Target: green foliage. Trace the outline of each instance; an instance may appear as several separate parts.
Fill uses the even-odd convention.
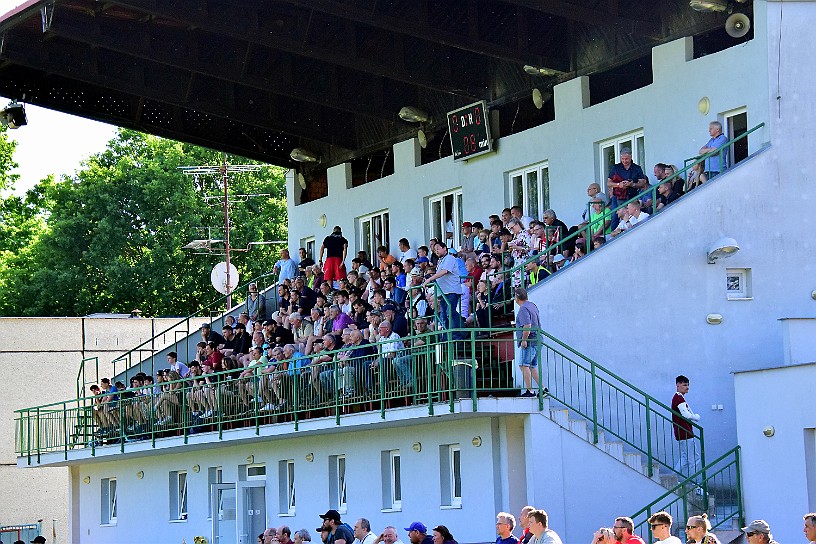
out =
[[[191,177],[178,170],[180,166],[219,165],[223,157],[219,152],[122,129],[105,151],[90,158],[74,177],[44,180],[20,202],[14,203],[17,220],[14,225],[30,243],[7,250],[0,266],[0,315],[84,315],[96,312],[128,313],[138,307],[147,316],[188,315],[219,297],[210,284],[210,269],[224,257],[220,255],[195,255],[181,247],[193,239],[210,237],[196,227],[215,227],[212,238],[223,238],[223,199],[205,200],[205,196],[224,196],[220,176]],[[273,196],[249,198],[246,202],[234,201],[230,209],[232,248],[246,248],[249,242],[286,239],[286,206],[283,170],[269,166],[255,173],[230,174],[230,195],[266,193]],[[244,281],[272,269],[280,247],[259,246],[246,253],[234,253],[232,260]],[[239,157],[228,157],[230,164],[247,164],[252,162]]]

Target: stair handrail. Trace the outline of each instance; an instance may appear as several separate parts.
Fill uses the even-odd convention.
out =
[[[657,190],[662,184],[681,177],[685,178],[687,173],[693,166],[714,156],[720,154],[722,163],[722,155],[736,142],[765,126],[764,121],[744,133],[729,140],[719,148],[696,157],[686,160],[686,166],[655,185],[651,185],[648,189],[625,201],[613,209],[604,208],[603,212],[593,220],[591,216],[592,208],[592,201],[587,202],[587,224],[552,245],[547,247],[540,252],[526,258],[523,262],[508,269],[496,272],[490,275],[503,275],[506,281],[511,277],[520,276],[521,286],[526,288],[530,287],[525,271],[526,265],[534,261],[539,261],[543,255],[550,254],[555,255],[561,253],[568,244],[582,237],[585,239],[586,257],[593,251],[591,235],[595,222],[600,221],[602,227],[606,220],[615,216],[619,210],[624,209],[628,204],[640,200],[647,192],[652,198],[652,216],[657,210]],[[555,273],[548,259],[542,266],[550,274]],[[490,303],[491,291],[488,289],[488,299]],[[536,283],[540,283],[541,279]]]
[[[645,520],[635,524],[635,530],[647,522],[649,517],[656,512],[667,509],[666,504],[670,504],[680,500],[687,502],[686,494],[689,489],[700,488],[702,493],[704,508],[708,508],[708,493],[709,489],[708,480],[715,478],[717,474],[733,465],[735,469],[736,512],[722,519],[717,519],[716,523],[712,523],[712,529],[735,517],[735,515],[742,525],[744,514],[742,504],[740,469],[740,453],[741,449],[738,445],[723,454],[719,457],[693,474],[683,480],[636,512],[630,518],[635,520],[642,515],[647,515]],[[723,461],[733,456],[732,460],[715,471],[715,467]],[[688,507],[683,509],[688,515]],[[667,503],[666,499],[672,499]]]
[[[137,351],[148,351],[155,353],[153,346],[156,339],[165,334],[188,322],[192,319],[200,317],[203,312],[209,312],[206,318],[211,324],[213,320],[211,310],[217,308],[235,293],[247,288],[251,284],[266,278],[278,278],[278,272],[274,271],[264,273],[233,289],[229,295],[224,295],[156,334],[135,347],[125,352],[111,361],[114,366],[114,375],[116,361],[129,361],[133,353]],[[83,358],[80,363],[77,375],[77,386],[78,398],[80,398],[79,392],[83,391],[89,383],[98,383],[99,378],[99,364],[98,357]],[[86,381],[85,362],[95,361],[95,380],[91,382]],[[125,367],[124,372],[137,365],[141,364],[144,359]],[[218,315],[227,313],[242,305],[237,304]],[[193,331],[188,330],[187,335],[192,335]],[[139,349],[149,347],[149,349]]]

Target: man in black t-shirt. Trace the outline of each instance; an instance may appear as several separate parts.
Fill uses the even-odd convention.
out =
[[[331,235],[327,236],[324,240],[319,252],[319,263],[323,264],[324,280],[332,283],[334,288],[338,288],[340,280],[346,277],[345,261],[347,254],[348,244],[348,240],[343,237],[340,226],[335,226]],[[325,250],[326,258],[325,265],[323,262],[323,256]]]
[[[323,520],[323,525],[316,531],[328,531],[328,536],[326,540],[326,544],[352,544],[354,540],[353,534],[347,525],[342,523],[340,515],[338,511],[333,509],[327,511],[325,514],[320,516]]]

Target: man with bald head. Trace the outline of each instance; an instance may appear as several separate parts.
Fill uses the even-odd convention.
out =
[[[271,544],[275,538],[277,534],[277,529],[273,527],[267,529],[262,533],[263,539],[263,544]]]
[[[395,527],[391,526],[386,526],[380,535],[376,538],[372,544],[405,544],[398,537],[397,531]]]
[[[287,525],[283,525],[277,528],[277,534],[280,544],[288,544],[292,543],[291,534],[291,530]]]

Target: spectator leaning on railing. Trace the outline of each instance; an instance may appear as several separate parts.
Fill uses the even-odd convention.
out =
[[[712,121],[709,125],[709,131],[710,139],[699,151],[700,155],[719,150],[729,141],[722,131],[722,124],[718,121]],[[708,179],[712,179],[728,166],[728,152],[727,150],[722,153],[717,153],[706,160],[706,174]]]

